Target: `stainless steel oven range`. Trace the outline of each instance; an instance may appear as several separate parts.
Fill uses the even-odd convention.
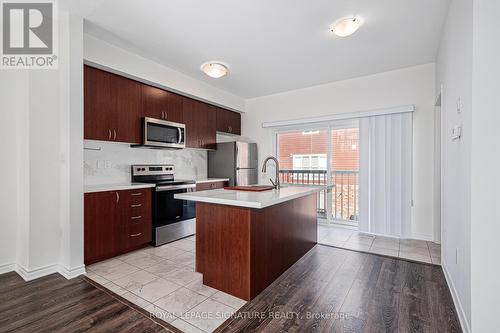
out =
[[[174,177],[174,165],[132,165],[132,182],[139,183],[151,183],[156,184],[153,194],[152,203],[153,236],[152,245],[158,246],[195,234],[195,203],[189,201],[174,199],[174,194],[195,191],[196,185],[194,180],[179,180]]]

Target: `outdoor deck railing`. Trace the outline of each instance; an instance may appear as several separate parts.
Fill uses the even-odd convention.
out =
[[[349,171],[331,171],[331,184],[334,185],[329,194],[325,191],[318,192],[318,216],[325,218],[327,217],[328,200],[331,200],[331,212],[333,219],[338,220],[354,222],[358,220],[359,198],[359,171],[347,170]],[[317,185],[328,185],[328,174],[327,170],[280,170],[280,181],[284,184]]]

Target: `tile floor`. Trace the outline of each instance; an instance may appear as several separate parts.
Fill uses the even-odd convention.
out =
[[[409,239],[401,239],[364,234],[357,231],[338,226],[318,225],[318,243],[348,249],[402,258],[420,262],[430,263],[440,265],[441,261],[441,252],[440,245],[433,242]]]
[[[153,314],[185,332],[212,332],[231,315],[244,305],[245,301],[209,287],[202,284],[202,275],[194,271],[195,252],[195,240],[194,236],[156,248],[150,247],[136,251],[86,267],[88,277],[131,302],[149,311]]]

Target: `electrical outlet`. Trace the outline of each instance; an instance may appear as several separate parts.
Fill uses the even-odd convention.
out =
[[[97,160],[96,164],[96,168],[98,169],[102,169],[106,166],[105,165],[104,161],[100,160]]]
[[[462,126],[460,125],[456,125],[452,128],[451,133],[451,137],[452,141],[460,140],[462,135]]]

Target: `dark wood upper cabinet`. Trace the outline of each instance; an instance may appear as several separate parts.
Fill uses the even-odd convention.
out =
[[[110,113],[107,111],[113,109],[113,100],[110,98],[112,89],[111,76],[104,72],[88,66],[84,66],[84,138],[98,140],[112,140]]]
[[[183,100],[183,120],[186,126],[186,146],[190,148],[216,149],[216,120],[217,114],[216,107],[199,101],[184,97]]]
[[[180,123],[183,123],[182,96],[154,87],[146,85],[142,85],[142,113],[144,117],[149,117],[157,119]]]
[[[217,108],[217,121],[216,119],[217,127],[217,131],[230,134],[241,135],[241,114],[236,112],[231,111],[218,107]]]
[[[141,84],[137,82],[111,73],[87,66],[84,66],[84,139],[116,141],[132,143],[140,143],[141,139],[141,105],[142,101],[141,96]]]
[[[138,144],[142,143],[142,117],[146,117],[186,124],[186,148],[216,149],[216,131],[230,134],[241,135],[241,114],[231,111],[145,84],[111,73],[85,65],[84,70],[84,139],[124,142]]]
[[[141,143],[141,136],[142,132],[141,127],[141,83],[115,75],[113,75],[114,88],[111,95],[116,96],[115,109],[111,112],[112,124],[116,132],[116,138],[114,137],[114,141],[133,143]]]

